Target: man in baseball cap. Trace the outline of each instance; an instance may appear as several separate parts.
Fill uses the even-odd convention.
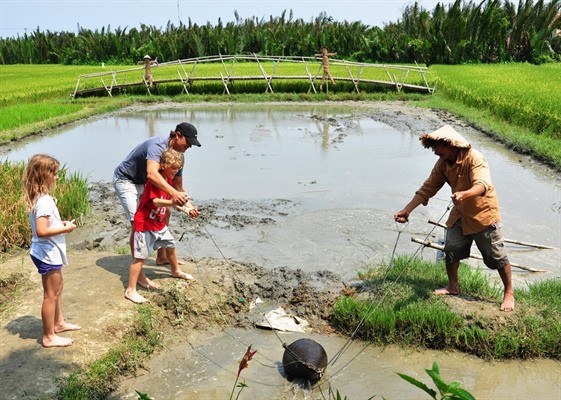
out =
[[[183,122],[179,124],[176,127],[175,131],[179,133],[186,138],[190,145],[192,146],[196,146],[201,147],[201,145],[197,138],[197,129],[191,124],[187,122]]]
[[[201,147],[201,145],[197,138],[198,133],[196,127],[189,123],[182,122],[166,136],[152,137],[137,145],[129,154],[116,168],[114,172],[113,183],[116,193],[125,212],[126,217],[131,223],[131,235],[130,239],[131,253],[133,255],[133,232],[132,225],[140,197],[148,180],[171,196],[175,203],[182,206],[188,202],[190,198],[183,186],[183,168],[174,176],[172,185],[169,185],[159,172],[160,166],[160,157],[165,149],[171,148],[183,154],[193,146]],[[139,285],[147,289],[156,289],[160,286],[147,277],[142,270],[138,280]],[[166,256],[164,249],[160,249],[155,260],[158,265],[167,264],[169,261]],[[198,215],[197,208],[191,213]]]

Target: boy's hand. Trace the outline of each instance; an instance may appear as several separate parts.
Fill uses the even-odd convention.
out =
[[[199,216],[200,215],[200,211],[195,207],[194,207],[190,210],[189,210],[188,214],[191,218],[195,218]]]
[[[200,214],[199,210],[192,204],[190,200],[189,200],[182,206],[176,206],[177,209],[189,215],[189,217],[194,218],[198,217]]]

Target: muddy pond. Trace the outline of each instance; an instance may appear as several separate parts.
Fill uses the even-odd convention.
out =
[[[0,159],[27,160],[33,153],[44,152],[59,158],[71,172],[80,172],[92,182],[110,182],[114,168],[139,142],[154,135],[167,135],[180,121],[188,121],[197,126],[202,147],[189,149],[185,155],[184,186],[203,213],[212,214],[212,219],[189,222],[174,219],[179,256],[226,258],[255,263],[268,269],[284,266],[305,271],[329,270],[351,280],[361,268],[389,261],[393,253],[416,253],[431,260],[437,256],[434,249],[420,249],[410,237],[441,239],[444,232],[427,221],[445,221],[450,193],[446,187],[425,207],[418,207],[407,226],[396,226],[391,215],[405,205],[429,173],[437,157],[419,144],[418,136],[448,123],[453,125],[488,159],[501,206],[506,238],[554,247],[548,251],[520,245],[508,245],[511,262],[547,271],[537,274],[514,268],[514,284],[520,287],[532,281],[561,277],[561,175],[523,155],[517,154],[452,116],[392,103],[320,104],[185,105],[171,104],[129,109],[71,125],[0,149]],[[332,386],[351,399],[381,396],[393,399],[420,399],[423,393],[394,374],[401,371],[427,383],[431,382],[424,372],[437,360],[446,381],[456,380],[479,399],[561,398],[561,364],[549,360],[488,363],[465,355],[369,348],[354,343],[340,360],[329,367],[328,374]],[[319,393],[289,384],[278,371],[283,349],[272,332],[231,330],[213,336],[191,348],[186,332],[186,343],[166,350],[151,361],[150,372],[124,383],[114,398],[135,398],[134,389],[144,391],[156,398],[223,399],[229,397],[238,362],[248,343],[259,349],[257,362],[245,372],[249,387],[241,397],[268,398],[319,398]],[[346,342],[340,338],[323,336],[318,339],[332,357]],[[284,334],[288,343],[296,339],[298,334]],[[478,260],[471,260],[472,266],[482,268]]]

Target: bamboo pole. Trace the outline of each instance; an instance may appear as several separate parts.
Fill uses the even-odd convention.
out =
[[[519,245],[537,248],[540,249],[554,249],[554,247],[543,245],[529,243],[515,240],[504,238],[503,240],[506,242]],[[428,223],[447,229],[447,226],[438,222],[432,220],[428,220]]]
[[[433,242],[428,240],[422,240],[411,236],[411,241],[417,243],[421,244],[424,246],[443,251],[444,250],[444,246]],[[510,262],[510,265],[513,267],[532,272],[549,272],[546,270],[538,269],[530,267],[524,266],[514,263]],[[482,260],[483,258],[482,256],[475,254],[470,254],[469,257],[472,258]]]

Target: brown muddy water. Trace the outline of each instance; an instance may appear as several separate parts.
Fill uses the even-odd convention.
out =
[[[234,385],[239,363],[248,346],[257,351],[248,368],[242,371],[240,381],[247,385],[239,399],[299,399],[330,400],[335,398],[328,396],[330,387],[350,400],[368,399],[415,400],[429,398],[424,392],[399,377],[397,373],[406,374],[424,383],[433,390],[437,390],[424,369],[431,369],[434,362],[438,363],[441,375],[446,383],[456,381],[479,400],[545,399],[550,400],[559,399],[561,383],[561,364],[551,360],[526,361],[488,362],[465,354],[430,351],[411,351],[392,346],[382,348],[366,346],[362,343],[352,342],[348,347],[345,339],[333,336],[293,333],[280,333],[278,337],[270,331],[248,331],[240,329],[232,329],[215,336],[210,332],[205,344],[186,331],[184,342],[170,348],[150,361],[145,372],[136,378],[125,381],[110,399],[136,399],[136,391],[147,393],[155,399],[221,400],[228,399]],[[311,338],[323,346],[331,360],[319,384],[311,388],[303,382],[287,380],[283,375],[281,362],[284,350],[280,342],[290,343],[302,337]],[[333,362],[333,355],[340,356]]]
[[[38,151],[54,155],[73,172],[80,172],[92,182],[110,182],[114,168],[136,144],[153,135],[167,135],[180,121],[188,121],[197,126],[202,147],[187,150],[184,180],[186,189],[203,212],[198,221],[171,220],[179,240],[178,251],[181,256],[225,258],[251,262],[269,268],[284,266],[310,271],[329,270],[351,280],[364,266],[390,261],[394,247],[397,253],[416,253],[433,260],[436,252],[411,243],[410,237],[440,239],[443,231],[427,223],[428,219],[444,221],[450,193],[446,187],[427,206],[416,209],[408,226],[396,226],[391,215],[404,206],[428,174],[437,157],[420,145],[418,135],[450,123],[487,157],[502,208],[505,236],[510,239],[553,246],[554,250],[541,250],[509,244],[510,261],[548,271],[537,274],[515,269],[513,279],[517,287],[542,279],[561,277],[561,175],[523,155],[516,154],[450,115],[393,104],[320,104],[204,105],[170,105],[131,109],[84,121],[0,150],[0,159],[25,160]],[[561,399],[561,363],[546,360],[488,363],[465,355],[372,348],[354,342],[339,360],[329,365],[323,388],[325,394],[328,384],[350,398],[423,399],[422,392],[396,376],[397,371],[431,383],[424,371],[436,360],[446,381],[458,381],[479,399]],[[278,337],[271,332],[226,330],[216,336],[191,338],[195,333],[185,332],[185,343],[167,349],[150,362],[149,372],[123,383],[114,398],[135,398],[135,390],[143,391],[158,399],[228,399],[239,361],[249,343],[258,353],[243,374],[249,387],[239,396],[268,399],[321,398],[320,393],[285,381],[279,368],[283,350]],[[315,338],[326,348],[330,361],[345,344],[344,339],[323,335]],[[282,339],[290,343],[302,334],[283,334]],[[472,261],[473,265],[486,271],[478,261]]]

